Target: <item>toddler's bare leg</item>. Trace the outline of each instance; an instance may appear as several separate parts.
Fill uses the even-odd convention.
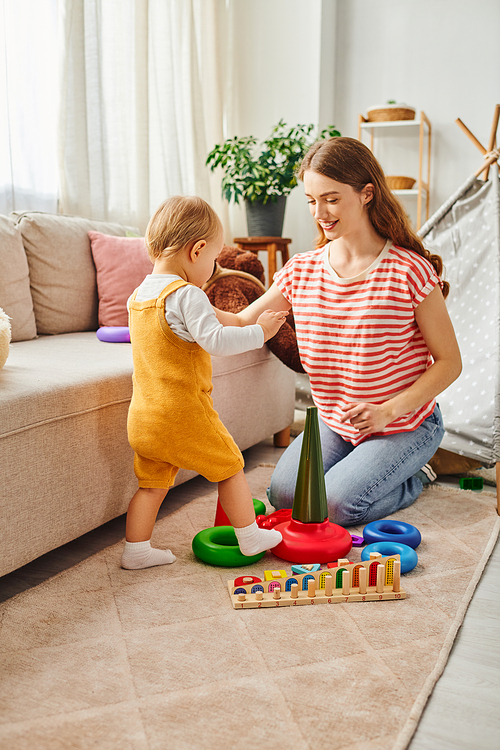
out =
[[[162,502],[168,490],[153,488],[139,488],[130,502],[127,514],[126,529],[126,538],[125,549],[122,556],[122,567],[129,569],[139,569],[166,564],[173,563],[176,559],[170,550],[162,550],[151,547],[150,540],[158,512]]]
[[[242,555],[252,556],[276,546],[282,539],[281,533],[273,529],[268,530],[259,528],[256,523],[252,497],[243,469],[234,476],[219,483],[219,498],[223,508],[234,527]]]
[[[130,502],[127,514],[126,527],[126,540],[130,542],[148,541],[151,537],[158,512],[163,500],[169,489],[147,488],[139,488]]]
[[[244,527],[249,525],[255,521],[255,513],[253,505],[252,496],[243,470],[240,470],[238,473],[228,479],[222,481],[218,483],[219,497],[223,509],[234,527]]]

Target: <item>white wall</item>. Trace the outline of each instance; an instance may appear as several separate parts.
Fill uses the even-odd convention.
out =
[[[229,134],[265,136],[282,116],[288,124],[314,122],[336,124],[343,135],[357,137],[358,113],[365,113],[368,106],[394,99],[406,102],[425,112],[432,123],[433,135],[431,174],[431,214],[481,164],[481,155],[454,122],[459,116],[487,147],[495,103],[500,103],[500,2],[496,0],[288,0],[233,0],[233,27],[235,37],[233,55],[234,117]],[[299,184],[288,200],[284,234],[293,238],[292,252],[304,251],[312,246],[315,230]],[[414,143],[411,139],[394,151],[383,148],[379,156],[388,173],[404,174],[414,169]],[[247,233],[243,209],[231,210],[233,236]],[[390,163],[393,153],[398,154],[398,164]]]
[[[496,0],[388,0],[339,0],[337,22],[337,68],[335,110],[338,125],[343,135],[357,137],[357,120],[359,112],[365,114],[367,107],[394,99],[408,103],[425,112],[432,124],[431,199],[431,213],[440,206],[481,163],[482,156],[454,122],[459,117],[487,148],[495,104],[500,102],[500,2]],[[399,174],[393,164],[382,162],[387,172]]]
[[[335,12],[336,0],[233,0],[234,51],[233,88],[233,119],[229,125],[228,135],[253,135],[263,140],[282,117],[288,125],[310,123],[333,124],[333,97],[335,61],[334,52]],[[292,238],[291,252],[310,250],[316,231],[315,226],[309,214],[301,183],[292,193],[287,202],[283,235]],[[247,232],[244,208],[230,210],[232,236],[245,236]],[[324,40],[324,29],[329,33]]]

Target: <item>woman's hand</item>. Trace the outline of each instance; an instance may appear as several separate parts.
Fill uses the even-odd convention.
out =
[[[403,415],[408,414],[431,401],[459,376],[461,369],[460,353],[454,332],[440,288],[436,286],[420,304],[416,309],[415,316],[417,324],[434,361],[410,386],[382,404],[360,403],[348,403],[342,407],[343,414],[341,422],[350,422],[361,434],[366,435],[380,432],[388,425]]]
[[[279,330],[285,321],[288,314],[288,311],[275,311],[268,309],[259,315],[257,322],[263,328],[264,334],[264,340],[266,341],[273,337]]]
[[[356,403],[349,403],[342,407],[343,415],[340,422],[349,422],[361,434],[366,435],[381,432],[388,424],[394,420],[394,416],[386,404]]]

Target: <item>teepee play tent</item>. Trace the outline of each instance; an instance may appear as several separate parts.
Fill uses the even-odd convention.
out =
[[[438,399],[443,415],[446,431],[441,447],[451,452],[479,460],[486,466],[497,466],[497,488],[500,471],[500,188],[497,164],[500,153],[495,147],[500,107],[497,107],[489,150],[480,147],[486,158],[480,169],[465,182],[421,228],[418,233],[429,250],[442,256],[450,289],[447,305],[457,336],[463,359],[463,370],[461,376]]]

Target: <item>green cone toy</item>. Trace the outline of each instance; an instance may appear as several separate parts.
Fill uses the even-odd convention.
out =
[[[303,523],[322,523],[328,516],[328,512],[325,483],[317,409],[316,407],[308,407],[307,411],[300,459],[292,512],[292,518]]]
[[[300,564],[332,562],[345,557],[352,547],[352,538],[346,529],[329,521],[317,408],[308,406],[305,425],[291,520],[274,527],[281,532],[283,539],[272,551],[275,556],[287,561]]]

